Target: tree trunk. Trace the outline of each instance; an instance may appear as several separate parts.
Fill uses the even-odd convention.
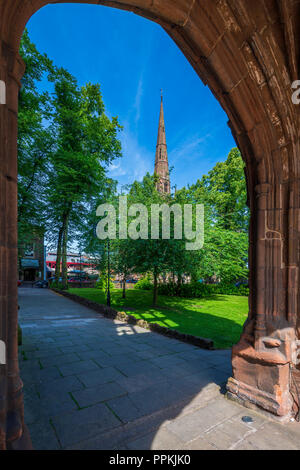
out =
[[[182,275],[183,274],[179,273],[177,275],[177,288],[176,286],[177,295],[180,296],[181,289],[182,283]]]
[[[157,304],[158,290],[158,275],[156,269],[153,274],[154,278],[153,295],[153,305],[155,308]]]
[[[62,245],[63,227],[63,225],[59,230],[57,246],[56,269],[55,267],[55,279],[57,283],[58,281],[60,276],[61,268],[61,261]]]
[[[69,213],[65,213],[64,216],[63,224],[64,230],[63,228],[62,249],[62,280],[63,288],[66,289],[68,288],[67,271],[67,247],[68,233],[69,217]]]
[[[123,287],[122,298],[125,299],[126,297],[126,275],[124,275],[123,282]]]

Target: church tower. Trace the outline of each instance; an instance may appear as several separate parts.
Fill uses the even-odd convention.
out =
[[[160,193],[165,194],[170,194],[170,181],[168,159],[165,130],[164,116],[163,103],[163,97],[161,93],[161,101],[159,123],[158,136],[157,141],[155,161],[155,173],[159,178],[157,184],[157,189]]]

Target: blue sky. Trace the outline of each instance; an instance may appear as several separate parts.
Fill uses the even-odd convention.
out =
[[[100,83],[107,114],[111,116],[117,116],[124,129],[120,135],[123,151],[123,157],[112,165],[108,173],[122,185],[131,183],[136,179],[141,180],[147,171],[153,174],[160,104],[160,89],[164,89],[164,104],[166,131],[170,166],[174,168],[171,177],[171,186],[176,185],[178,189],[194,182],[213,167],[216,162],[225,160],[231,148],[236,145],[227,124],[227,116],[208,88],[204,86],[190,64],[173,41],[161,27],[150,21],[128,12],[97,5],[66,4],[58,5],[53,4],[42,8],[32,17],[27,25],[31,39],[41,52],[46,52],[56,65],[65,67],[76,77],[80,85],[87,82]]]

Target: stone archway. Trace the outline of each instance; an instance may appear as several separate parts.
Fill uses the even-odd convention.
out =
[[[299,187],[300,167],[300,106],[292,103],[292,82],[300,78],[300,0],[184,0],[119,0],[113,1],[83,0],[77,3],[101,4],[135,12],[160,24],[175,41],[202,79],[210,88],[228,115],[230,127],[245,160],[249,205],[252,213],[250,232],[250,290],[249,315],[240,342],[233,349],[233,378],[229,379],[227,387],[230,396],[255,404],[280,417],[287,418],[298,410],[298,399],[293,386],[297,377],[296,368],[300,329],[299,249],[300,213]],[[7,365],[0,365],[0,448],[23,448],[30,445],[23,418],[22,382],[19,377],[17,354],[17,115],[18,90],[24,67],[18,53],[19,40],[27,21],[42,6],[61,1],[39,0],[0,0],[0,80],[5,84],[6,96],[0,105],[0,272],[0,339],[7,344]]]

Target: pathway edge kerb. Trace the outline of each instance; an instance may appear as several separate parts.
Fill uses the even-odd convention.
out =
[[[144,320],[138,319],[131,315],[116,310],[110,307],[92,301],[71,293],[54,288],[50,288],[52,292],[56,293],[87,307],[103,315],[104,317],[121,321],[125,323],[133,324],[143,328],[165,336],[173,338],[183,342],[188,343],[203,349],[212,350],[214,349],[214,344],[211,339],[199,337],[179,332],[178,331],[161,326],[155,323],[150,323]]]

